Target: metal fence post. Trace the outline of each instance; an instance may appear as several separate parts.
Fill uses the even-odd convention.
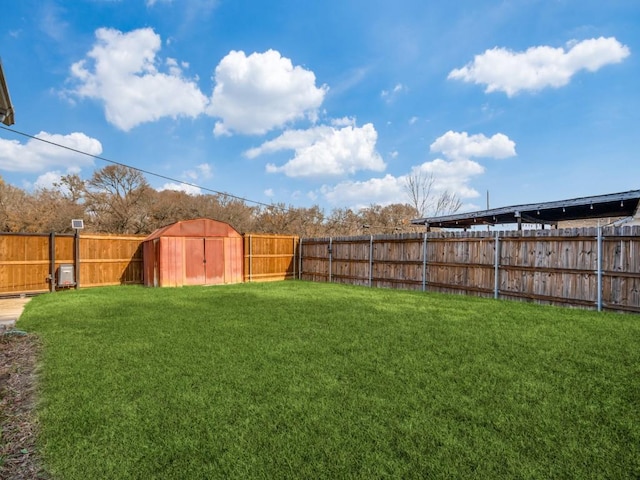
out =
[[[598,225],[597,230],[597,311],[602,311],[602,292],[603,258],[602,260],[603,252],[603,244],[602,227]]]
[[[298,278],[302,280],[302,252],[303,240],[301,236],[299,239],[298,245],[299,251],[299,259]]]
[[[332,239],[330,236],[329,241],[328,251],[329,259],[329,283],[333,282],[332,281]]]
[[[496,231],[495,236],[495,252],[494,275],[494,299],[499,299],[499,270],[500,248],[500,242],[499,233],[500,232]]]
[[[425,292],[426,290],[426,278],[427,256],[427,232],[424,232],[423,243],[423,254],[422,277],[422,291]]]
[[[370,235],[369,257],[369,287],[372,287],[372,280],[373,260],[373,235]]]

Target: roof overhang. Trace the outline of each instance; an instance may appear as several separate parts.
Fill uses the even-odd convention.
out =
[[[410,222],[416,225],[425,225],[429,227],[454,228],[468,228],[478,225],[514,224],[520,225],[524,223],[557,225],[560,221],[626,217],[632,216],[637,212],[640,201],[640,190],[626,192],[579,198],[550,202],[512,206],[467,213],[456,214],[437,217],[415,219]]]
[[[7,84],[4,73],[1,60],[0,62],[0,122],[8,126],[13,125],[14,123],[14,110],[11,101]]]

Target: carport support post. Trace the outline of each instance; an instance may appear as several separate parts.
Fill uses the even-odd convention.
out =
[[[598,225],[597,230],[597,311],[602,311],[602,287],[603,265],[603,261],[602,257],[603,253],[603,246],[602,227]]]
[[[500,232],[496,231],[495,236],[495,250],[494,273],[494,299],[499,299],[499,270],[500,248],[500,242],[499,233]]]
[[[49,236],[49,258],[50,262],[49,271],[49,280],[50,284],[49,286],[50,292],[55,292],[56,277],[55,270],[55,233],[51,232]]]

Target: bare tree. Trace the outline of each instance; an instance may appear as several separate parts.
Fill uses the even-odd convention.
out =
[[[406,178],[404,188],[409,198],[409,203],[415,210],[417,216],[423,217],[426,215],[432,195],[432,191],[435,180],[433,173],[428,174],[414,169]]]
[[[406,178],[404,187],[409,199],[409,203],[415,210],[417,215],[424,218],[428,215],[437,216],[454,213],[461,208],[462,203],[457,195],[446,190],[438,194],[434,193],[434,186],[436,179],[433,173],[427,173],[414,169]]]
[[[462,203],[458,196],[449,192],[450,191],[444,191],[437,199],[435,205],[433,215],[436,216],[451,214],[456,212],[462,207]]]

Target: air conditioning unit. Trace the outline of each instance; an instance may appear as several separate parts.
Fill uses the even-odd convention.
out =
[[[57,286],[61,288],[64,287],[70,287],[75,286],[75,276],[74,265],[70,264],[63,264],[58,267],[58,279]]]

